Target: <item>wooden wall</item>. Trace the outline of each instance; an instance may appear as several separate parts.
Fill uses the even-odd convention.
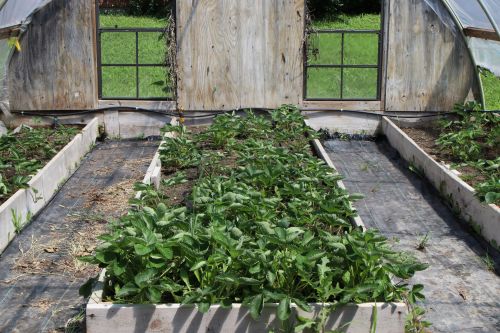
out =
[[[247,107],[273,108],[285,104],[301,104],[303,88],[303,66],[304,0],[179,0],[177,4],[177,26],[178,106],[184,110],[229,110]]]
[[[22,37],[21,42],[22,51],[14,54],[9,66],[9,89],[11,109],[15,110],[94,109],[97,104],[97,72],[95,60],[95,32],[94,1],[88,0],[54,0],[34,15],[32,23]]]
[[[386,75],[385,110],[390,111],[434,111],[451,110],[456,103],[463,102],[472,90],[479,100],[478,87],[473,65],[460,31],[449,18],[449,24],[444,24],[432,8],[423,0],[388,0],[389,4],[389,12]],[[447,13],[440,0],[427,0],[444,13]]]
[[[184,110],[229,110],[248,107],[274,108],[284,104],[297,104],[311,107],[398,111],[436,111],[452,109],[454,104],[474,95],[479,98],[478,87],[472,62],[460,32],[453,24],[444,24],[426,1],[432,2],[435,7],[446,13],[440,0],[386,0],[386,23],[382,102],[325,102],[313,104],[303,104],[303,60],[304,0],[177,0],[177,38],[178,108]],[[53,0],[35,15],[31,24],[21,40],[22,51],[14,54],[9,69],[9,83],[10,105],[13,110],[70,109],[92,109],[98,106],[94,0]]]

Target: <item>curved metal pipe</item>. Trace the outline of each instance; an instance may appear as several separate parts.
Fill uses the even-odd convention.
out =
[[[500,29],[493,18],[489,10],[484,3],[483,0],[477,0],[477,1],[486,15],[492,26],[500,39]]]
[[[444,5],[450,14],[453,20],[459,29],[463,39],[466,45],[472,62],[474,67],[479,86],[481,103],[485,109],[486,103],[485,99],[484,88],[479,69],[475,57],[473,53],[466,35],[463,30],[464,28],[459,18],[447,0],[441,0]]]

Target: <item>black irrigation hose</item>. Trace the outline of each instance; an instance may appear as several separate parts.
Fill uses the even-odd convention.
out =
[[[446,112],[442,111],[427,111],[423,112],[419,111],[412,111],[421,113],[417,115],[408,115],[392,114],[390,113],[403,112],[408,113],[408,111],[396,111],[384,112],[380,110],[378,111],[371,111],[349,110],[336,109],[320,108],[316,108],[314,109],[303,109],[300,111],[312,112],[321,111],[328,112],[349,113],[358,114],[362,114],[379,117],[397,118],[404,119],[413,119],[426,118],[439,117],[447,115],[457,114],[457,111],[450,111]],[[493,113],[500,113],[500,110],[483,110],[479,111],[467,111],[470,112]]]
[[[416,115],[400,115],[394,114],[382,113],[382,111],[369,111],[351,110],[329,109],[304,109],[301,111],[313,112],[318,111],[333,112],[342,113],[361,114],[378,117],[398,118],[405,119],[412,119],[427,118],[444,116],[445,115],[456,114],[456,111],[446,112],[419,112],[422,114]],[[390,111],[393,112],[409,112],[407,111]]]
[[[56,111],[46,110],[30,111],[12,110],[11,113],[23,116],[30,116],[53,117],[59,117],[76,116],[96,113],[99,112],[113,111],[128,112],[153,113],[172,117],[177,117],[181,116],[180,113],[173,111],[148,109],[136,107],[116,106],[110,107],[96,109],[76,110]],[[199,116],[187,115],[182,114],[183,118],[200,118],[213,117],[220,114],[228,112],[211,112],[210,114],[204,115]]]
[[[63,117],[84,115],[99,112],[114,111],[129,112],[152,113],[172,117],[182,117],[188,119],[193,119],[210,118],[219,115],[232,113],[235,111],[198,111],[201,112],[207,112],[207,114],[197,115],[191,115],[174,111],[149,109],[137,107],[117,106],[103,108],[80,110],[54,111],[49,110],[29,111],[13,110],[11,113],[23,116],[56,117]],[[322,108],[312,108],[310,109],[301,109],[302,112],[314,112],[319,111],[345,113],[357,114],[361,114],[378,117],[383,117],[405,119],[414,119],[438,117],[446,115],[456,114],[456,111],[447,112],[437,111],[433,111],[419,112],[419,115],[406,115],[390,114],[397,112],[409,112],[407,111],[392,111],[389,113],[383,113],[383,111],[371,111],[349,110]],[[472,111],[475,112],[500,113],[500,110],[483,110],[481,111]],[[247,108],[250,109],[269,112],[272,109],[258,108]]]

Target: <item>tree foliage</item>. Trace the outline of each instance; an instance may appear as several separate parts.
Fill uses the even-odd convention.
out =
[[[130,15],[147,15],[161,17],[167,17],[173,5],[173,1],[169,0],[130,0],[129,2],[128,11]]]
[[[308,8],[314,20],[327,17],[334,17],[340,13],[349,14],[374,13],[380,12],[381,4],[381,0],[308,0]]]

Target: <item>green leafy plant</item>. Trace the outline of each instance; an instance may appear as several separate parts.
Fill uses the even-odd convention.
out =
[[[421,237],[418,243],[416,248],[420,251],[424,251],[427,247],[428,243],[430,239],[430,232],[428,232],[422,237]]]
[[[483,258],[482,256],[482,260],[488,270],[494,272],[495,270],[495,264],[493,260],[489,254],[487,253]]]
[[[309,327],[318,332],[324,332],[329,313],[347,303],[400,301],[410,292],[406,283],[393,283],[394,278],[404,281],[427,267],[410,256],[391,249],[388,240],[373,230],[364,232],[352,226],[349,220],[357,215],[349,202],[357,198],[338,186],[341,176],[312,154],[307,139],[317,135],[305,125],[300,113],[295,107],[285,106],[272,113],[270,118],[256,116],[250,112],[244,117],[220,115],[212,126],[194,137],[183,127],[167,127],[177,132],[178,138],[167,138],[159,155],[169,166],[176,165],[177,169],[164,168],[163,193],[147,185],[138,185],[142,195],[134,201],[135,209],[111,225],[111,231],[101,237],[102,243],[93,255],[81,260],[107,268],[108,289],[105,296],[116,302],[137,303],[169,303],[196,304],[201,312],[206,312],[213,303],[228,307],[233,303],[243,303],[257,320],[265,303],[277,303],[277,316],[285,329],[292,327]],[[324,303],[325,307],[319,316],[311,320],[301,320],[291,316],[293,303],[305,311],[311,312],[310,302]],[[183,202],[171,204],[166,199],[171,191],[188,186]],[[179,152],[183,152],[186,161],[177,161]],[[187,172],[197,175],[186,176]]]
[[[404,299],[409,311],[405,324],[405,333],[424,333],[428,332],[427,330],[431,325],[431,323],[423,319],[425,314],[425,309],[418,305],[418,301],[419,302],[425,299],[425,297],[422,293],[423,289],[423,285],[418,284],[413,286]]]
[[[0,195],[5,195],[9,193],[9,189],[7,185],[4,181],[3,177],[0,173]]]
[[[170,131],[177,134],[175,137],[165,141],[160,148],[160,160],[165,167],[176,168],[181,169],[196,166],[199,161],[199,153],[194,141],[187,138],[187,129],[183,126],[176,126],[168,125],[163,131]]]
[[[480,160],[474,163],[468,164],[481,172],[484,178],[484,180],[477,185],[476,188],[479,198],[486,203],[491,204],[500,204],[500,157],[498,157],[494,160]]]
[[[500,117],[491,112],[483,112],[481,104],[470,102],[464,105],[457,105],[456,110],[458,114],[457,119],[445,121],[441,122],[442,133],[437,140],[436,143],[444,153],[448,154],[458,168],[472,168],[475,172],[476,176],[466,176],[467,181],[472,181],[479,197],[482,202],[500,204],[500,158],[498,155],[498,147],[500,147]]]
[[[11,209],[12,223],[14,227],[16,233],[18,234],[21,232],[23,225],[23,218],[22,214],[20,214],[18,215],[17,211],[13,209]]]
[[[58,126],[56,129],[44,127],[34,128],[23,126],[19,132],[15,134],[11,132],[4,136],[0,137],[0,204],[19,189],[26,187],[29,181],[44,165],[48,161],[75,136],[79,129],[72,127]]]

